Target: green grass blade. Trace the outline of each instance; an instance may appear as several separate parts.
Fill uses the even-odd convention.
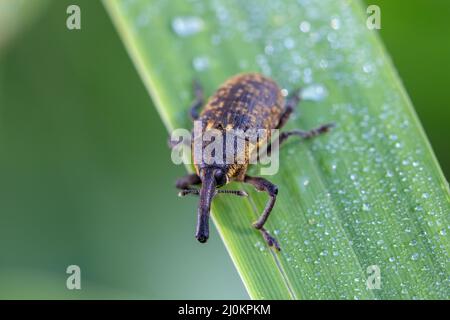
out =
[[[245,187],[250,194],[250,198],[218,197],[213,206],[214,221],[249,293],[252,298],[291,299],[337,298],[346,299],[449,298],[449,194],[448,187],[402,85],[376,33],[367,29],[365,12],[358,1],[314,0],[286,1],[257,0],[241,1],[234,0],[190,1],[104,0],[105,4],[128,50],[168,129],[182,127],[191,128],[186,109],[193,97],[190,84],[193,78],[200,79],[209,94],[228,77],[240,72],[259,71],[271,76],[289,91],[301,86],[312,92],[312,101],[304,101],[286,128],[310,128],[325,122],[334,121],[338,126],[332,133],[304,143],[292,141],[282,149],[279,174],[269,178],[280,187],[278,199],[267,228],[278,236],[283,252],[276,253],[266,248],[261,237],[251,226],[264,207],[267,196]],[[377,265],[381,273],[381,289],[367,289],[367,267]],[[193,26],[174,31],[176,21],[193,22]]]

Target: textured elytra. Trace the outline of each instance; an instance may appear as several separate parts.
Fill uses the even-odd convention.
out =
[[[284,99],[278,86],[273,80],[260,74],[254,73],[245,73],[231,78],[224,83],[208,101],[201,115],[201,119],[207,123],[207,127],[219,129],[223,128],[227,129],[231,128],[244,130],[251,129],[274,129],[278,124],[284,105]]]
[[[204,125],[202,133],[212,129],[220,130],[223,138],[227,136],[234,135],[236,131],[247,132],[250,130],[269,130],[277,128],[284,109],[284,98],[279,87],[276,82],[269,78],[257,73],[246,73],[237,75],[229,79],[222,85],[217,90],[208,101],[200,115],[199,119]],[[246,160],[242,163],[233,162],[227,165],[227,175],[230,180],[242,180],[248,166],[249,159],[253,153],[257,151],[257,146],[263,144],[268,139],[262,139],[260,136],[257,144],[246,142],[244,155]],[[227,146],[224,142],[223,149],[224,158],[230,152],[237,156],[238,147],[227,151]],[[265,138],[269,138],[268,134]]]

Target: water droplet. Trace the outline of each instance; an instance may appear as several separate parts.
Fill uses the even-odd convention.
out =
[[[431,196],[427,193],[423,193],[422,196],[422,198],[427,199]]]
[[[326,69],[328,66],[328,61],[324,59],[321,59],[319,63],[319,67],[323,69]]]
[[[195,57],[192,62],[194,69],[199,72],[208,69],[209,65],[209,61],[208,57],[204,56],[199,56],[201,57]]]
[[[281,88],[281,95],[285,97],[288,96],[289,93],[287,89],[283,88],[282,90]]]
[[[389,260],[390,262],[394,262],[395,260],[395,258],[394,257],[390,257]]]
[[[332,29],[336,30],[340,29],[341,23],[339,19],[338,18],[334,18],[332,19],[330,24]]]
[[[204,23],[202,19],[198,17],[192,16],[188,16],[184,17],[175,17],[172,21],[172,28],[173,30],[178,36],[185,37],[193,35],[201,31],[204,27]]]
[[[419,254],[418,253],[414,253],[411,257],[412,260],[414,261],[418,260],[419,256]]]
[[[302,186],[307,187],[309,185],[310,181],[307,177],[303,177],[302,179],[301,177],[301,182]]]
[[[274,52],[274,47],[272,45],[268,45],[266,46],[265,46],[264,50],[265,54],[270,55],[272,55]]]
[[[367,204],[363,204],[362,209],[364,211],[369,211],[370,209],[370,208]]]
[[[264,251],[266,247],[265,246],[261,241],[259,241],[255,243],[255,247],[259,249],[260,251]]]
[[[308,33],[311,29],[311,26],[309,22],[308,21],[304,21],[300,23],[299,27],[300,31],[304,33]]]
[[[290,49],[294,48],[295,44],[294,40],[291,38],[286,38],[284,41],[284,46],[286,49]]]
[[[363,71],[366,73],[371,73],[374,69],[374,68],[373,64],[369,63],[367,63],[363,65]]]
[[[324,99],[328,94],[328,93],[325,87],[321,85],[317,84],[313,85],[311,85],[303,89],[301,93],[303,99],[305,100],[316,101],[320,101]]]

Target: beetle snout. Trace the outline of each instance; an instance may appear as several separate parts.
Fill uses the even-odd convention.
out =
[[[198,220],[197,228],[195,237],[196,237],[199,242],[204,243],[208,240],[209,236],[209,211],[207,212],[199,215]]]
[[[197,240],[201,243],[206,243],[209,237],[209,235],[205,234],[197,234],[196,236]]]

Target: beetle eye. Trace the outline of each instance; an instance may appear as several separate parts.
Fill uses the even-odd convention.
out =
[[[219,169],[214,172],[214,177],[218,186],[221,186],[225,184],[226,182],[226,177],[224,171],[220,169]]]

